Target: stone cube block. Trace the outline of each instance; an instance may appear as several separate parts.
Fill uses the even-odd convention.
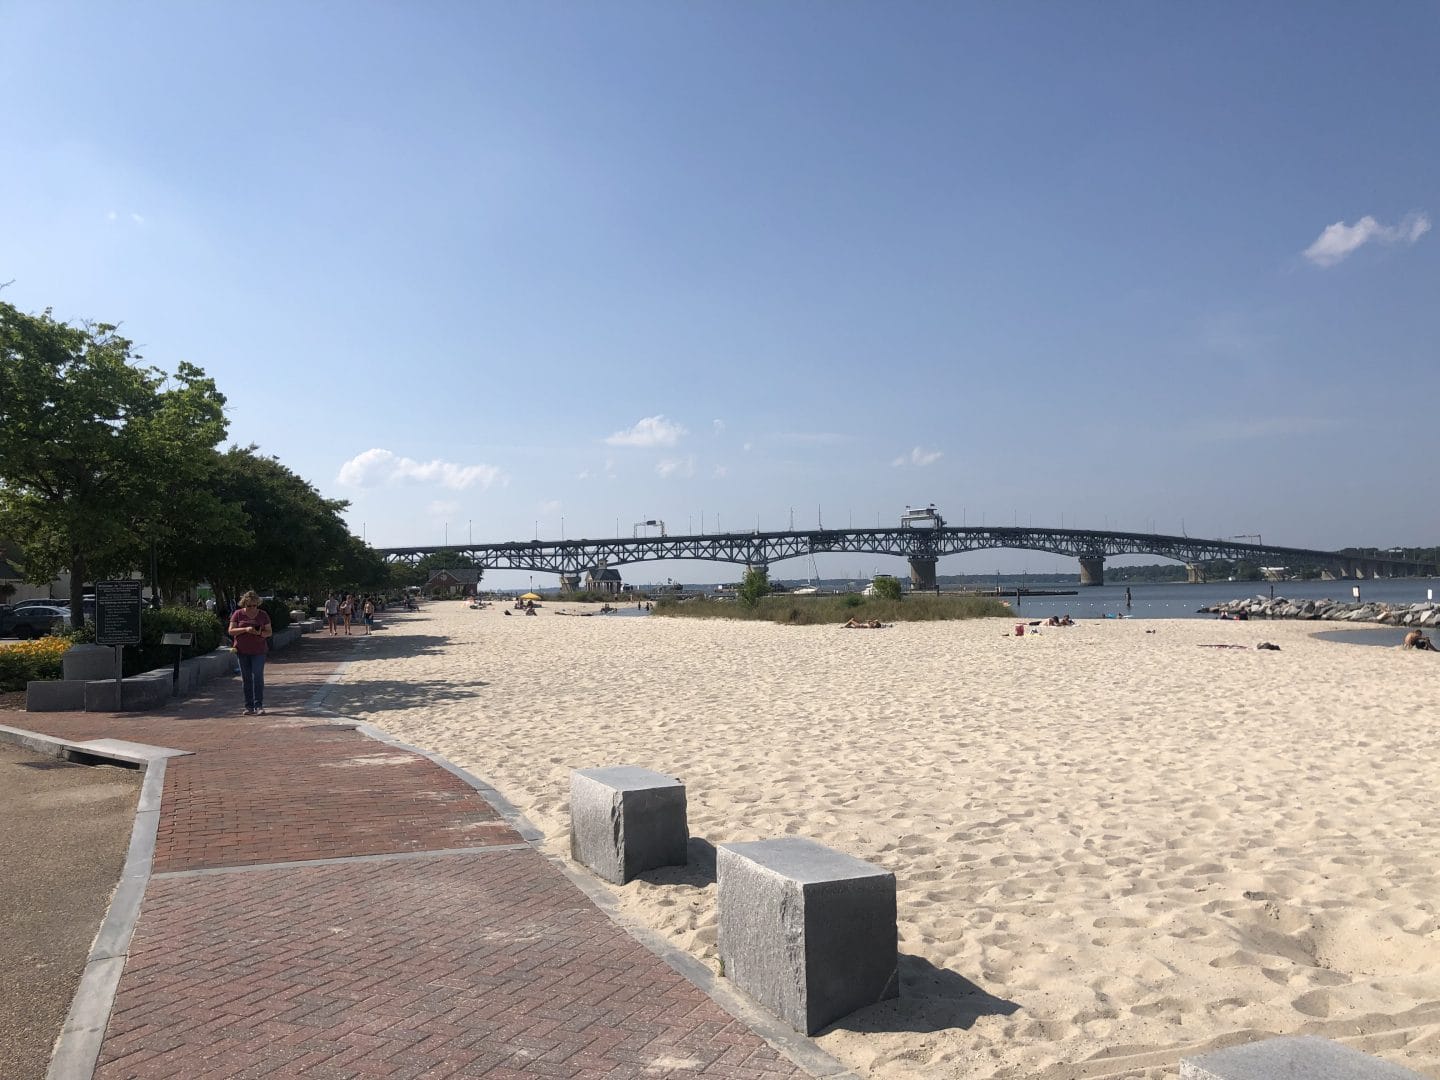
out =
[[[571,783],[571,856],[606,880],[622,885],[648,869],[670,865],[684,865],[687,861],[688,828],[685,787],[679,780],[636,766],[616,766],[572,771]]]
[[[1422,1080],[1420,1074],[1329,1040],[1315,1037],[1296,1037],[1286,1036],[1249,1043],[1181,1060],[1180,1080],[1279,1080],[1292,1077],[1307,1080]]]
[[[896,882],[891,872],[801,837],[717,845],[719,951],[725,976],[762,1005],[807,1036],[861,1007],[898,996],[898,958]]]
[[[114,647],[91,644],[78,644],[71,646],[61,657],[62,675],[65,680],[86,681],[113,677],[115,672]]]

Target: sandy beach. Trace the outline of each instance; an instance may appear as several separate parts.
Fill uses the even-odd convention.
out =
[[[1314,623],[1093,620],[1016,639],[1012,621],[902,624],[879,631],[640,617],[557,618],[594,607],[549,604],[534,619],[434,602],[369,639],[327,705],[448,757],[491,782],[546,834],[547,851],[568,856],[568,774],[576,768],[632,763],[682,778],[688,790],[693,864],[614,889],[626,913],[716,967],[713,843],[800,834],[892,870],[898,879],[902,998],[854,1014],[816,1037],[821,1046],[864,1076],[986,1078],[1177,1077],[1180,1057],[1270,1034],[1323,1034],[1440,1080],[1440,654],[1317,641]]]

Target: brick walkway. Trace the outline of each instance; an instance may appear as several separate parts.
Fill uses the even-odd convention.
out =
[[[23,713],[23,727],[67,739],[117,738],[195,752],[167,762],[153,867],[94,1075],[102,1080],[173,1077],[543,1077],[582,1078],[686,1075],[761,1080],[808,1075],[601,913],[556,865],[529,846],[472,787],[424,757],[374,741],[345,724],[304,717],[304,706],[355,647],[355,640],[313,635],[272,658],[267,670],[267,717],[240,716],[238,680],[222,680],[161,715]]]

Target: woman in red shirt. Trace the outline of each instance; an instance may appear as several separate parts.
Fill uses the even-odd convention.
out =
[[[240,606],[232,615],[229,626],[229,633],[233,641],[241,672],[246,715],[264,715],[264,670],[269,638],[273,635],[270,617],[260,606],[260,597],[253,591],[246,591],[239,600]]]

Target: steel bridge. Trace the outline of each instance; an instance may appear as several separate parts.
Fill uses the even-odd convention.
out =
[[[387,562],[415,563],[425,557],[446,552],[469,557],[475,567],[555,573],[566,586],[577,586],[583,574],[634,563],[662,560],[690,560],[731,563],[761,570],[783,561],[826,553],[859,553],[904,557],[909,563],[913,588],[935,588],[937,561],[941,556],[997,548],[1038,550],[1077,558],[1081,585],[1103,585],[1104,559],[1111,556],[1145,554],[1185,563],[1191,581],[1205,581],[1207,564],[1222,560],[1246,562],[1273,571],[1316,571],[1329,578],[1363,578],[1436,576],[1437,566],[1420,562],[1182,536],[1090,530],[1021,527],[910,527],[904,524],[893,528],[753,532],[607,539],[548,540],[377,549]]]

